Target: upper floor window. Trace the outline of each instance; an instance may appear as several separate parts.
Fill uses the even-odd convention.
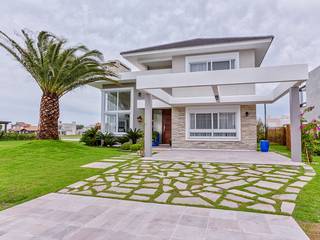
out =
[[[238,53],[225,53],[225,54],[203,55],[186,57],[187,71],[193,72],[206,71],[226,70],[230,69],[234,69],[238,67],[238,63],[239,55]]]

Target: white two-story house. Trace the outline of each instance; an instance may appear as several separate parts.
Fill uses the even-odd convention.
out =
[[[260,66],[273,40],[274,36],[257,36],[253,37],[219,38],[194,39],[122,52],[121,56],[135,66],[140,71],[132,71],[122,63],[116,62],[119,73],[119,84],[99,82],[92,85],[102,90],[102,108],[101,121],[102,131],[112,132],[116,134],[123,134],[130,128],[139,128],[145,130],[145,156],[151,156],[151,131],[156,131],[160,133],[161,144],[170,144],[172,148],[235,149],[255,150],[257,145],[256,130],[256,103],[272,103],[290,91],[290,108],[293,131],[292,137],[293,143],[299,143],[300,133],[298,120],[299,110],[299,85],[308,78],[308,72],[307,65],[303,64],[267,67]],[[256,86],[269,83],[277,84],[272,91],[257,94]],[[297,149],[297,156],[301,150]]]

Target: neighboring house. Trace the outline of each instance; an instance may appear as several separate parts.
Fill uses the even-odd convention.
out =
[[[22,122],[16,122],[16,123],[11,125],[11,127],[10,131],[16,132],[19,133],[34,133],[38,132],[38,126],[32,125],[28,123]]]
[[[60,120],[58,127],[59,131],[59,135],[76,135],[77,133],[77,126],[75,121],[74,121],[71,123],[62,123]]]
[[[304,110],[305,107],[309,107],[313,106],[315,108],[310,112],[306,113],[305,116],[308,121],[312,121],[314,119],[319,119],[320,117],[320,66],[312,70],[309,74],[309,78],[306,82],[300,89],[300,100],[301,106]]]
[[[102,98],[101,130],[121,135],[125,133],[130,128],[142,128],[145,133],[145,156],[151,156],[151,134],[153,129],[160,133],[162,144],[171,144],[173,148],[239,149],[255,150],[257,145],[256,128],[256,103],[272,103],[290,91],[290,108],[293,133],[292,138],[293,144],[299,145],[300,137],[300,130],[298,121],[299,113],[299,85],[308,78],[308,69],[306,64],[266,67],[260,67],[263,60],[273,40],[273,36],[259,36],[255,37],[217,38],[195,39],[122,52],[121,56],[135,66],[139,71],[131,71],[127,67],[124,72],[119,71],[119,85],[106,82],[98,82],[90,85],[101,89]],[[279,83],[273,91],[260,94],[256,94],[256,84]],[[299,148],[293,150],[293,159],[299,160]]]
[[[271,128],[281,127],[285,125],[290,124],[290,121],[289,116],[285,115],[280,116],[282,117],[272,117],[268,116],[267,121],[267,125],[270,129]]]

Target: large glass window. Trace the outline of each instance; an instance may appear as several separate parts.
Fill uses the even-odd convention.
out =
[[[105,114],[106,118],[105,129],[107,132],[120,133],[124,133],[128,131],[130,127],[131,105],[131,90],[111,90],[106,92],[106,110]]]
[[[189,112],[189,125],[188,134],[190,138],[224,138],[237,137],[237,126],[236,122],[237,112],[211,111],[202,112],[198,111],[199,112]]]

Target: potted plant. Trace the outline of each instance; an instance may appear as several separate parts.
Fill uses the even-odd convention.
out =
[[[159,132],[155,131],[153,131],[152,136],[152,146],[159,146],[160,142],[160,136]]]

